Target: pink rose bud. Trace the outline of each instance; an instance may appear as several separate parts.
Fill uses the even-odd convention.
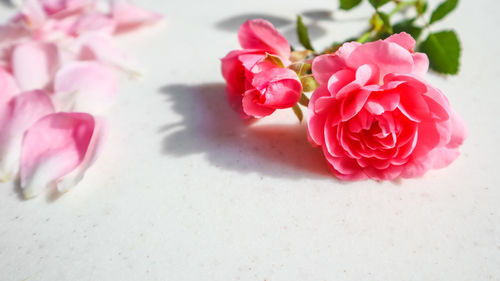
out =
[[[232,51],[222,59],[222,73],[227,83],[226,90],[229,102],[234,109],[239,112],[242,118],[261,117],[270,115],[277,109],[289,108],[294,106],[298,101],[302,92],[302,85],[296,73],[286,67],[290,65],[289,59],[290,55],[290,46],[286,39],[267,21],[258,19],[248,21],[241,26],[238,36],[241,46],[245,49]]]
[[[426,55],[412,52],[416,41],[407,33],[400,33],[383,40],[364,44],[354,43],[345,43],[334,55],[323,55],[316,58],[313,63],[313,74],[320,85],[312,95],[309,105],[308,133],[311,143],[321,147],[329,165],[338,178],[350,180],[369,178],[380,180],[390,180],[400,177],[414,177],[423,175],[427,170],[442,168],[453,162],[459,155],[458,149],[468,134],[466,126],[458,115],[451,107],[446,97],[421,77],[427,72],[428,62]]]

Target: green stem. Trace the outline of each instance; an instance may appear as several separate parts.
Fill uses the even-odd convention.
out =
[[[357,39],[357,42],[362,43],[364,43],[371,38],[373,30],[370,29],[370,30],[366,32]]]
[[[389,16],[390,17],[397,13],[403,9],[407,7],[415,5],[417,2],[417,0],[413,0],[409,1],[402,1],[398,3],[397,4],[395,8],[388,14]]]

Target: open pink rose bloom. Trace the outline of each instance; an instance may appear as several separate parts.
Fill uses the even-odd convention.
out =
[[[66,191],[80,181],[88,168],[95,160],[106,131],[105,121],[102,116],[114,102],[118,87],[117,74],[128,70],[125,56],[112,44],[116,35],[158,22],[162,17],[121,0],[110,1],[108,14],[100,11],[95,0],[25,0],[18,15],[0,27],[0,181],[10,181],[19,176],[21,187],[26,197],[36,196],[49,186],[57,186],[59,191]]]
[[[234,109],[239,112],[242,118],[270,116],[276,109],[291,108],[298,102],[302,92],[302,85],[296,73],[286,67],[290,65],[290,46],[287,40],[268,22],[264,20],[250,20],[242,25],[238,34],[238,38],[243,50],[232,51],[222,59],[222,73],[227,82],[227,95],[229,102]]]
[[[313,92],[309,105],[308,133],[312,144],[321,147],[329,165],[336,176],[341,179],[352,180],[368,178],[379,180],[388,180],[421,176],[428,170],[446,167],[458,157],[459,153],[458,149],[468,135],[467,128],[458,114],[453,110],[444,94],[424,80],[423,75],[428,71],[428,60],[426,54],[414,53],[415,40],[407,33],[400,33],[383,40],[363,44],[355,43],[345,43],[335,54],[318,56],[313,63],[313,74],[320,86]]]

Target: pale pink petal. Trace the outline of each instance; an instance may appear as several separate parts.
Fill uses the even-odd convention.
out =
[[[428,72],[429,66],[429,61],[427,55],[423,53],[413,53],[412,56],[414,64],[412,73],[416,75],[423,76]]]
[[[117,91],[117,81],[114,72],[108,67],[97,62],[87,61],[82,62],[71,62],[62,67],[57,73],[55,77],[53,98],[58,111],[66,111],[87,112],[93,114],[101,114],[107,111],[114,103]]]
[[[93,7],[96,1],[94,0],[38,0],[42,3],[43,8],[49,15],[61,17],[67,16],[70,14],[78,12],[83,9]]]
[[[142,26],[154,24],[160,21],[163,18],[160,14],[150,11],[144,9],[138,6],[132,4],[125,0],[113,0],[111,6],[111,15],[113,19],[117,25],[117,32],[125,32],[133,30],[142,27]]]
[[[22,5],[21,12],[25,21],[27,26],[31,28],[39,28],[45,23],[47,16],[40,1],[38,0],[24,0]]]
[[[20,90],[19,89],[15,80],[13,76],[1,67],[0,68],[0,105],[1,105],[9,101],[14,95],[18,94]]]
[[[447,147],[452,148],[456,148],[462,145],[466,138],[468,137],[469,133],[468,127],[466,125],[464,121],[460,115],[452,109],[452,113],[451,122],[452,126],[451,128],[452,132],[451,136],[450,141],[447,146]]]
[[[391,35],[383,41],[395,43],[408,50],[409,51],[413,51],[413,47],[414,48],[416,43],[414,38],[410,35],[408,33],[403,32],[396,34]]]
[[[262,19],[247,20],[240,28],[238,34],[238,38],[241,46],[246,49],[261,49],[270,53],[278,55],[286,59],[290,58],[290,45],[284,36],[280,34],[270,22]]]
[[[112,37],[108,34],[91,32],[79,36],[74,46],[75,52],[78,54],[76,59],[83,60],[97,60],[103,63],[105,63],[129,74],[134,77],[137,76],[141,76],[139,72],[135,70],[136,66],[135,62],[126,54],[117,47]]]
[[[378,66],[381,77],[382,77],[389,73],[398,73],[402,74],[411,73],[413,69],[413,59],[409,51],[397,44],[380,40],[378,41],[366,43],[356,48],[345,61],[351,67],[355,69],[364,64],[373,64]]]
[[[316,81],[321,85],[323,84],[327,84],[331,76],[338,72],[346,67],[343,59],[336,55],[320,55],[313,60],[312,67],[312,72]]]
[[[112,34],[116,28],[116,24],[111,18],[107,16],[97,12],[88,13],[79,17],[77,21],[72,25],[69,32],[74,36],[78,36],[86,32],[101,32],[105,34]]]
[[[58,48],[55,44],[49,43],[27,42],[17,46],[13,52],[11,61],[14,76],[16,79],[21,90],[26,91],[36,89],[44,89],[48,86],[60,63],[59,52]]]
[[[20,176],[20,182],[24,195],[28,198],[38,195],[45,188],[50,185],[57,185],[59,182],[64,181],[64,177],[69,175],[71,178],[64,184],[63,188],[67,189],[69,184],[79,180],[82,173],[92,161],[94,157],[94,151],[98,146],[99,141],[95,140],[100,137],[97,121],[91,115],[84,113],[56,113],[47,116],[41,119],[32,126],[26,133],[23,140]]]
[[[54,109],[51,101],[48,95],[42,91],[37,90],[18,95],[13,98],[7,103],[0,106],[0,180],[9,180],[16,175],[19,168],[19,161],[21,153],[21,148],[22,138],[26,130],[32,126],[35,122],[44,116],[53,113]]]

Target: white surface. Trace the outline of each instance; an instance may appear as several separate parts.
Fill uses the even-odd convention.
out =
[[[500,1],[461,1],[459,10],[440,25],[458,29],[463,45],[462,70],[460,76],[445,78],[429,75],[429,80],[444,91],[470,128],[471,134],[462,149],[462,156],[447,169],[431,172],[421,179],[404,180],[398,183],[366,181],[353,183],[339,182],[330,176],[319,151],[308,145],[304,126],[297,126],[292,113],[287,111],[248,127],[226,105],[218,58],[238,46],[235,31],[242,20],[226,20],[231,17],[252,14],[265,14],[292,20],[296,14],[305,10],[335,8],[337,1],[204,1],[142,0],[136,2],[167,15],[165,29],[138,34],[129,50],[147,71],[144,81],[123,83],[117,105],[110,117],[112,131],[104,153],[77,188],[57,199],[42,196],[30,201],[22,201],[12,184],[0,185],[0,280],[258,280],[262,281],[327,280],[426,280],[500,280],[500,175],[498,166],[500,134],[499,39],[498,32]],[[365,21],[351,21],[369,13],[365,6],[351,14],[335,13],[336,21],[319,21],[315,33],[317,45],[324,46],[333,39],[341,40],[361,30]],[[288,36],[293,35],[293,23],[280,28]],[[1,7],[0,14],[3,19],[13,12]]]

